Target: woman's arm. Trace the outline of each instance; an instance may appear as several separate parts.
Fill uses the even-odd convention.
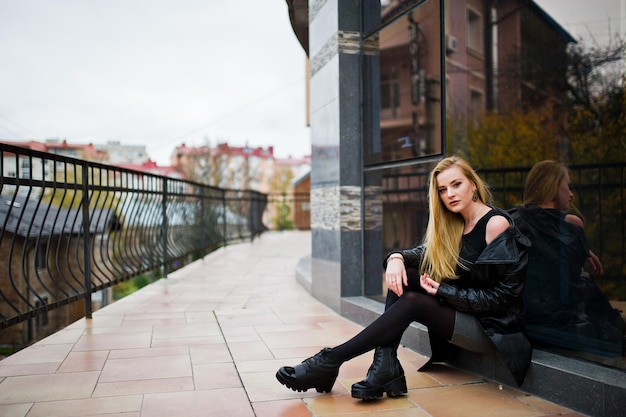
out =
[[[437,287],[436,295],[457,310],[474,313],[506,311],[509,307],[518,303],[524,287],[525,271],[527,263],[527,252],[525,247],[521,246],[516,240],[515,232],[511,230],[510,235],[501,236],[502,242],[493,242],[497,245],[503,245],[503,249],[515,244],[518,250],[518,255],[514,263],[510,260],[502,263],[495,262],[476,266],[481,270],[474,272],[481,275],[479,281],[485,284],[472,288],[460,288],[444,283]]]
[[[418,268],[423,252],[423,246],[417,246],[419,247],[407,250],[392,252],[388,254],[384,261],[385,275],[385,280],[388,288],[399,296],[403,294],[403,289],[402,285],[408,285],[408,279],[406,271],[406,268],[411,267]]]
[[[499,235],[508,229],[510,225],[509,221],[503,216],[499,215],[495,215],[489,219],[486,228],[485,240],[488,245]]]
[[[596,279],[600,277],[604,272],[603,266],[598,256],[589,249],[589,256],[587,259],[587,263],[589,264],[589,268],[592,278]],[[582,219],[578,216],[574,214],[567,214],[565,217],[565,221],[578,226],[584,230],[584,223]]]
[[[518,303],[522,293],[524,284],[524,278],[523,269],[521,272],[516,265],[509,265],[504,272],[499,271],[495,273],[501,273],[501,278],[490,287],[480,288],[458,288],[449,284],[443,283],[437,289],[436,296],[444,301],[449,305],[457,310],[475,314],[486,313],[505,312],[512,306]],[[503,265],[491,265],[486,268],[494,270],[505,268]]]

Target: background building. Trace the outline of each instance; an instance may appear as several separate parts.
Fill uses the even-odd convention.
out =
[[[295,227],[293,220],[294,209],[297,203],[292,184],[292,180],[310,168],[310,157],[296,158],[275,158],[273,147],[235,147],[225,143],[221,143],[214,147],[210,146],[190,147],[183,144],[175,148],[171,158],[171,168],[183,178],[200,183],[227,189],[238,190],[255,190],[269,195],[269,202],[263,221],[269,227],[275,229],[289,229]]]
[[[118,141],[108,141],[106,144],[94,145],[97,150],[104,152],[107,156],[107,163],[113,165],[128,164],[141,165],[149,160],[145,145],[125,145]]]

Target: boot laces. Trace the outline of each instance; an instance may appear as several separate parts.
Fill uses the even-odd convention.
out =
[[[325,348],[319,352],[315,355],[305,360],[304,363],[307,367],[312,368],[314,368],[321,364],[323,364],[328,358],[328,353],[330,350],[329,348]]]

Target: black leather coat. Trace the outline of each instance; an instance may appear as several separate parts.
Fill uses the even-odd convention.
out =
[[[518,385],[522,383],[531,360],[532,348],[523,331],[523,304],[522,299],[528,255],[527,251],[531,241],[517,229],[508,213],[496,208],[496,211],[508,219],[510,224],[509,228],[494,239],[478,257],[468,278],[444,281],[440,285],[436,297],[456,310],[471,314],[478,318],[483,328],[498,350]],[[404,258],[406,267],[418,268],[422,257],[424,246],[418,246],[417,248],[401,251]],[[444,356],[435,351],[436,347],[431,343],[433,357]]]

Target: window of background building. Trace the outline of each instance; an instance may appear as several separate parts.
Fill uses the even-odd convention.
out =
[[[20,178],[26,179],[30,179],[31,177],[31,166],[30,159],[28,158],[21,158],[20,161]]]
[[[381,117],[388,119],[396,118],[398,113],[398,108],[400,104],[400,94],[398,78],[395,68],[392,68],[390,74],[384,74],[381,76],[380,95],[380,107]]]
[[[474,89],[470,89],[469,108],[469,119],[471,123],[475,126],[479,124],[481,116],[485,113],[484,108],[484,101],[482,92],[478,91]]]
[[[472,9],[467,9],[467,48],[474,52],[482,53],[483,49],[484,35],[482,20],[481,15]]]

